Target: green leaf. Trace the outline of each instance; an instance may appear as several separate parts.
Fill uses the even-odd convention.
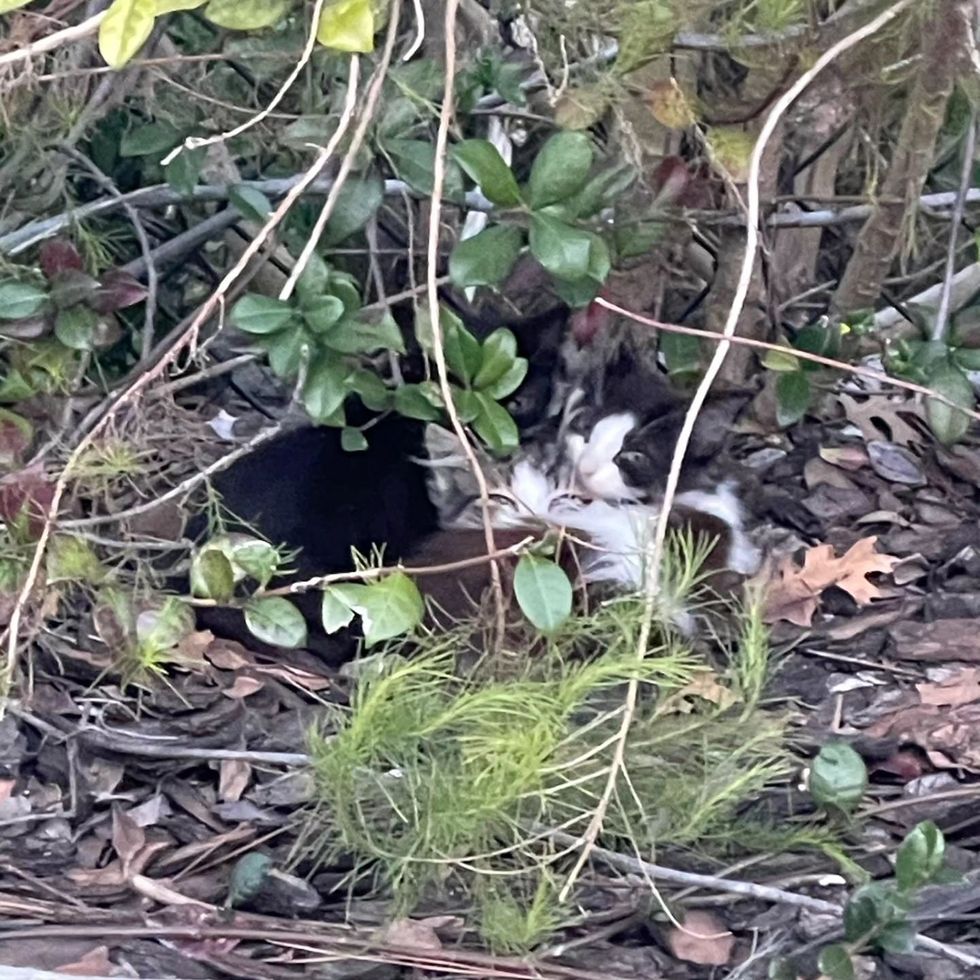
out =
[[[113,0],[99,27],[98,42],[101,55],[110,67],[119,69],[138,53],[152,32],[156,14],[155,0]]]
[[[64,582],[79,584],[98,585],[106,579],[107,571],[88,542],[81,538],[60,534],[53,537],[46,556],[46,579],[47,583]]]
[[[218,548],[208,547],[195,554],[191,564],[190,579],[192,594],[197,597],[211,599],[221,603],[229,602],[234,593],[235,578],[231,560]]]
[[[953,358],[956,364],[965,371],[976,371],[980,370],[980,348],[959,348],[953,351]]]
[[[824,806],[833,806],[845,811],[853,809],[862,799],[868,784],[867,771],[863,760],[857,752],[844,742],[834,742],[823,747],[814,761],[810,773],[809,787],[811,795],[816,802]]]
[[[264,221],[272,211],[272,204],[266,195],[256,188],[245,185],[237,185],[229,189],[229,202],[241,213],[244,218],[257,221]]]
[[[46,293],[38,287],[30,284],[17,282],[0,283],[0,319],[11,320],[22,319],[36,314],[44,304],[47,298]]]
[[[230,875],[229,888],[227,903],[228,907],[234,907],[252,898],[262,887],[270,870],[273,866],[272,859],[266,855],[258,852],[252,852],[245,855],[237,861]]]
[[[571,614],[573,593],[571,584],[565,572],[552,560],[532,554],[523,554],[518,562],[514,578],[515,595],[522,610],[532,624],[543,633],[550,633],[557,629]]]
[[[697,372],[700,368],[702,351],[701,342],[697,337],[664,332],[660,338],[659,349],[664,358],[669,374],[675,376],[690,374]]]
[[[267,351],[270,367],[277,376],[285,380],[292,380],[297,374],[301,361],[303,348],[307,343],[307,337],[304,330],[294,325],[259,338],[259,344]]]
[[[435,405],[425,393],[423,386],[418,384],[405,384],[396,389],[394,395],[394,407],[397,412],[404,417],[424,421],[439,421],[444,413],[439,405]]]
[[[119,151],[121,157],[128,158],[156,155],[161,155],[172,149],[181,142],[180,132],[169,122],[159,121],[139,126],[124,134],[120,142]]]
[[[323,590],[321,606],[321,618],[324,630],[329,635],[347,627],[353,619],[355,614],[352,608],[334,594],[335,587],[328,587]]]
[[[777,421],[780,426],[786,427],[802,419],[810,405],[811,391],[807,375],[801,371],[780,374],[776,383]]]
[[[509,225],[492,225],[471,237],[456,244],[449,258],[449,274],[454,285],[461,287],[486,285],[496,286],[508,277],[518,259],[523,243],[523,231],[517,227]]]
[[[327,223],[321,241],[324,246],[329,247],[337,245],[365,227],[381,205],[384,197],[384,181],[378,174],[365,177],[352,177],[346,181]]]
[[[348,452],[355,452],[362,451],[368,448],[368,441],[362,431],[358,429],[349,427],[344,427],[341,433],[341,444],[343,449]]]
[[[555,277],[554,282],[555,292],[567,305],[574,309],[581,309],[590,305],[596,298],[601,288],[602,284],[591,278],[584,278],[573,280],[565,280]]]
[[[485,389],[497,382],[513,367],[517,354],[517,343],[514,334],[507,328],[498,328],[485,339],[481,348],[481,361],[480,366],[473,380],[473,386],[478,389]]]
[[[896,861],[896,879],[899,887],[907,891],[931,882],[937,873],[942,868],[945,856],[945,841],[941,830],[931,821],[925,821],[917,825],[908,833],[898,850]]]
[[[514,175],[494,146],[486,140],[470,139],[456,144],[452,149],[452,155],[462,168],[480,187],[485,197],[493,203],[505,207],[512,207],[521,203],[521,195]]]
[[[317,423],[326,424],[342,404],[349,390],[347,380],[350,374],[350,369],[344,362],[331,355],[322,354],[315,358],[311,365],[303,392],[303,403],[311,417]]]
[[[287,14],[291,5],[290,0],[210,0],[203,13],[209,21],[217,26],[232,30],[255,30],[275,25]]]
[[[158,16],[166,13],[196,9],[204,5],[208,0],[156,0],[156,12]]]
[[[391,407],[393,395],[378,375],[368,370],[359,369],[355,371],[350,380],[351,390],[359,395],[365,406],[373,411],[384,411]]]
[[[531,207],[535,209],[568,199],[583,187],[592,166],[594,154],[589,138],[583,132],[559,132],[552,136],[543,146],[534,159],[528,183],[528,196]]]
[[[349,53],[370,53],[374,46],[373,39],[375,31],[374,13],[371,0],[334,0],[321,13],[317,31],[317,41],[328,48]]]
[[[546,270],[559,279],[570,280],[581,279],[588,275],[591,261],[592,235],[571,226],[547,214],[535,213],[531,217],[529,241],[531,252]]]
[[[202,147],[188,149],[184,149],[164,167],[164,176],[169,186],[179,193],[190,196],[197,185],[206,155],[206,149]]]
[[[95,345],[96,337],[100,324],[100,316],[90,308],[85,306],[75,306],[61,311],[57,314],[54,327],[55,335],[62,344],[74,350],[91,350]]]
[[[785,351],[768,350],[762,359],[763,366],[772,371],[784,373],[799,372],[802,368],[800,360],[794,355]]]
[[[232,308],[229,319],[232,325],[246,333],[260,335],[273,333],[283,328],[294,318],[295,310],[288,302],[259,294],[247,293]]]
[[[296,294],[301,306],[305,307],[316,301],[327,291],[330,277],[330,268],[322,257],[317,252],[312,252],[309,257],[296,283]]]
[[[301,312],[305,323],[317,335],[328,335],[333,327],[339,322],[344,315],[345,311],[343,302],[335,296],[329,295],[322,295],[317,299],[304,306]],[[329,344],[329,336],[326,340]]]
[[[890,884],[879,882],[872,882],[856,890],[845,906],[843,918],[844,922],[845,938],[850,942],[867,941],[870,936],[896,923],[902,923],[907,919],[909,908],[909,898]]]
[[[159,607],[143,610],[136,619],[136,634],[141,646],[156,651],[164,651],[172,649],[194,630],[195,620],[193,610],[187,604],[173,596],[168,596]]]
[[[468,386],[482,364],[482,350],[479,342],[453,313],[443,308],[440,312],[443,331],[443,349],[449,370],[453,376]]]
[[[414,581],[403,572],[393,572],[376,582],[369,584],[338,585],[331,588],[333,597],[346,605],[361,617],[366,646],[370,647],[379,642],[408,633],[421,622],[425,609],[423,600]]]
[[[960,369],[946,360],[935,364],[926,381],[928,386],[961,408],[972,409],[975,401],[972,385]],[[930,396],[926,401],[927,418],[934,435],[945,445],[951,445],[960,439],[968,430],[971,418],[963,412]]]
[[[829,980],[854,980],[856,973],[849,953],[842,945],[830,945],[821,951],[818,962],[818,967],[821,973]]]
[[[479,414],[472,422],[473,428],[489,448],[497,454],[504,455],[515,450],[519,444],[519,434],[516,424],[506,409],[483,392],[476,392],[475,396],[479,406]]]
[[[911,952],[915,946],[916,930],[910,922],[895,922],[885,927],[875,938],[875,944],[884,951],[899,954],[906,954]]]
[[[32,0],[0,0],[0,15],[21,8]]]
[[[379,350],[390,350],[399,353],[405,353],[404,340],[397,323],[388,311],[365,313],[356,319],[346,319],[336,324],[323,335],[323,342],[333,350],[345,354],[373,353]]]
[[[516,358],[509,369],[496,381],[482,390],[487,395],[495,400],[499,401],[513,394],[520,386],[526,377],[529,365],[526,358]]]
[[[405,181],[414,189],[424,194],[431,194],[434,184],[435,148],[429,141],[402,139],[388,139],[383,146],[393,159],[395,171],[398,177]]]
[[[303,645],[307,638],[307,626],[302,614],[291,602],[278,595],[251,600],[244,606],[244,615],[247,628],[257,639],[268,644],[293,649]]]
[[[630,164],[623,164],[602,171],[592,178],[572,197],[563,202],[573,215],[578,218],[591,218],[604,208],[613,206],[617,200],[636,181],[637,171]]]

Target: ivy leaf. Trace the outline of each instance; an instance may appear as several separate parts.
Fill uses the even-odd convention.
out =
[[[285,16],[291,5],[290,0],[210,0],[203,13],[209,21],[217,26],[233,30],[255,30],[275,25]]]
[[[394,395],[394,407],[397,412],[404,417],[423,421],[439,421],[442,417],[442,408],[431,400],[427,395],[422,385],[418,384],[405,384],[396,389]]]
[[[811,770],[809,782],[810,794],[816,802],[824,806],[833,806],[845,811],[853,809],[862,799],[868,784],[867,769],[861,756],[845,742],[835,742],[824,746],[814,761]]]
[[[294,649],[303,645],[307,638],[307,626],[302,614],[290,601],[278,596],[270,596],[251,600],[244,606],[244,615],[247,628],[260,641],[273,645]]]
[[[573,593],[571,584],[565,572],[553,560],[532,554],[523,554],[518,562],[514,578],[515,595],[522,610],[532,624],[543,633],[552,633],[571,615]]]
[[[974,408],[974,395],[972,386],[962,370],[947,361],[935,363],[927,378],[926,384],[934,390],[962,408],[970,409]],[[963,412],[930,396],[926,401],[927,418],[931,429],[938,439],[945,445],[951,445],[960,439],[968,430],[971,418]]]
[[[334,357],[321,354],[314,361],[310,368],[303,391],[303,403],[314,422],[327,425],[336,411],[341,407],[349,390],[347,382],[350,372],[347,365]]]
[[[113,0],[99,27],[98,41],[100,53],[110,67],[118,69],[125,65],[141,49],[152,31],[156,14],[155,0]]]
[[[328,587],[323,590],[321,606],[321,620],[325,632],[329,635],[347,627],[353,619],[355,614],[350,605],[343,601],[334,594],[336,587]]]
[[[229,318],[231,323],[240,330],[246,333],[260,335],[273,333],[285,327],[294,317],[294,309],[288,302],[254,293],[247,293],[233,307]]]
[[[589,233],[573,227],[548,214],[535,213],[531,216],[529,241],[531,252],[546,270],[559,279],[574,280],[583,278],[589,273],[592,247],[592,237]]]
[[[669,374],[675,376],[695,373],[700,367],[702,350],[700,341],[697,337],[668,333],[662,333],[659,348],[664,358]]]
[[[62,344],[74,350],[91,350],[95,345],[96,336],[100,325],[100,316],[87,306],[75,306],[59,312],[56,318],[54,327],[55,335]]]
[[[808,376],[802,371],[781,373],[776,381],[777,421],[780,426],[785,427],[793,424],[801,419],[805,414],[810,404],[811,392]]]
[[[394,572],[369,585],[357,584],[335,586],[330,589],[335,599],[346,605],[361,617],[366,646],[370,647],[379,642],[408,633],[421,621],[425,610],[424,603],[415,582],[405,572]]]
[[[256,188],[245,185],[238,185],[229,189],[229,202],[247,219],[262,221],[271,213],[272,207],[271,203],[266,195]]]
[[[126,158],[160,155],[174,148],[180,141],[180,133],[173,125],[165,121],[157,121],[136,127],[123,135],[120,141],[119,150],[120,156]]]
[[[485,197],[493,203],[505,207],[512,207],[521,203],[520,190],[512,172],[494,146],[486,140],[470,139],[456,144],[452,149],[452,155],[462,168],[480,187]]]
[[[396,322],[387,310],[368,318],[368,313],[357,319],[350,318],[337,323],[324,334],[323,342],[333,350],[345,354],[373,353],[379,350],[390,350],[399,353],[405,353],[404,339]]]
[[[337,245],[365,227],[381,205],[384,195],[384,181],[378,174],[366,177],[350,178],[346,181],[327,223],[321,241],[323,245],[328,247]]]
[[[493,400],[499,401],[513,394],[523,382],[527,374],[529,365],[527,359],[521,357],[515,359],[506,372],[496,381],[481,390]]]
[[[514,334],[506,328],[499,328],[491,333],[484,341],[481,348],[481,363],[472,384],[478,389],[485,389],[501,379],[512,367],[517,355],[517,343]]]
[[[317,29],[317,41],[328,48],[349,53],[370,53],[374,46],[373,40],[375,29],[373,8],[371,0],[336,0],[322,10]]]
[[[528,184],[528,196],[531,207],[537,209],[570,198],[584,186],[593,162],[593,149],[588,136],[581,132],[559,132],[546,141],[533,162]]]
[[[849,953],[843,945],[836,944],[826,947],[821,951],[818,962],[818,967],[822,975],[831,980],[855,980],[855,970]]]
[[[945,841],[941,830],[931,821],[925,821],[915,826],[904,839],[898,850],[896,861],[896,879],[900,888],[907,891],[931,882],[942,867],[945,855]]]
[[[12,282],[0,283],[0,319],[13,320],[22,319],[33,315],[40,310],[47,298],[46,293],[38,287],[26,283]]]
[[[461,287],[486,285],[495,286],[507,278],[515,265],[523,245],[523,233],[518,227],[509,225],[492,225],[475,235],[458,243],[454,248],[449,258],[449,274],[454,285]]]
[[[516,450],[519,444],[519,433],[515,422],[506,409],[483,392],[474,392],[480,412],[472,421],[473,428],[490,449],[501,456]]]
[[[203,146],[189,149],[184,149],[164,167],[164,177],[169,186],[179,193],[190,196],[198,182],[206,155],[206,150]]]

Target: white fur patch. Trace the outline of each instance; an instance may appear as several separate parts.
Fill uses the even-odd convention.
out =
[[[622,448],[626,435],[637,426],[637,417],[628,411],[609,415],[597,421],[587,440],[580,436],[569,436],[566,440],[566,448],[574,464],[576,484],[589,495],[602,500],[630,500],[636,498],[636,492],[625,483],[615,459]]]

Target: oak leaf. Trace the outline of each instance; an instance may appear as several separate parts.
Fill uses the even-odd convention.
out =
[[[766,622],[775,622],[782,619],[803,627],[809,626],[818,607],[820,595],[831,586],[835,586],[850,594],[858,605],[868,605],[884,593],[866,577],[874,573],[890,573],[898,562],[898,558],[875,551],[876,536],[858,540],[843,556],[837,558],[831,545],[819,545],[808,550],[800,569],[790,557],[784,557],[769,576],[766,607]]]

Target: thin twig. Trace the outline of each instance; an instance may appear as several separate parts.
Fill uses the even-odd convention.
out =
[[[958,405],[938,391],[923,385],[892,376],[870,368],[841,361],[788,346],[735,335],[727,339],[734,345],[786,354],[803,361],[817,364],[917,394],[936,399],[980,422],[980,412]],[[653,328],[666,332],[695,337],[720,344],[725,338],[719,332],[660,321],[626,309],[599,296],[594,302],[619,315]]]
[[[659,566],[672,505],[677,491],[681,467],[698,417],[711,387],[721,368],[736,330],[747,295],[755,263],[759,236],[760,198],[760,176],[762,155],[782,115],[823,69],[845,51],[882,28],[910,4],[913,0],[900,0],[874,19],[832,46],[779,98],[767,115],[750,157],[747,185],[746,246],[736,291],[719,343],[688,408],[676,445],[652,541],[648,543],[644,600],[644,615],[638,638],[636,656],[641,659],[645,656],[651,635],[660,581]],[[619,776],[625,762],[626,745],[636,708],[639,686],[637,679],[632,676],[627,687],[624,711],[605,786],[583,837],[581,852],[560,892],[560,901],[567,897],[594,847],[614,795]]]
[[[957,243],[966,203],[966,199],[975,166],[974,156],[977,131],[977,113],[975,108],[971,114],[964,141],[961,177],[951,221],[945,271],[939,305],[931,335],[932,341],[945,341],[950,312],[953,282],[956,272]]]
[[[63,45],[86,37],[96,32],[106,14],[105,10],[76,25],[68,27],[39,39],[23,47],[7,53],[0,56],[0,67],[20,61],[29,59],[36,55],[51,51]]]
[[[430,205],[427,250],[426,282],[430,326],[433,338],[433,353],[439,386],[450,423],[459,441],[478,486],[484,534],[488,555],[497,551],[489,509],[489,489],[484,473],[454,404],[444,350],[437,281],[442,190],[445,178],[448,132],[454,109],[452,80],[455,76],[456,53],[455,21],[459,0],[447,0],[445,11],[445,92],[441,108],[435,148],[432,199]],[[498,641],[504,632],[505,618],[502,583],[498,564],[494,559],[490,565]]]
[[[312,56],[316,43],[318,25],[325,0],[315,0],[310,28],[304,49],[288,75],[267,106],[233,129],[210,137],[200,137],[190,136],[185,139],[182,145],[175,148],[161,161],[161,165],[166,165],[184,150],[200,148],[229,140],[245,132],[269,116],[284,98]]]
[[[413,0],[413,7],[416,20],[416,34],[412,43],[402,56],[402,61],[407,62],[415,55],[422,46],[424,42],[426,34],[425,15],[422,0]]]

